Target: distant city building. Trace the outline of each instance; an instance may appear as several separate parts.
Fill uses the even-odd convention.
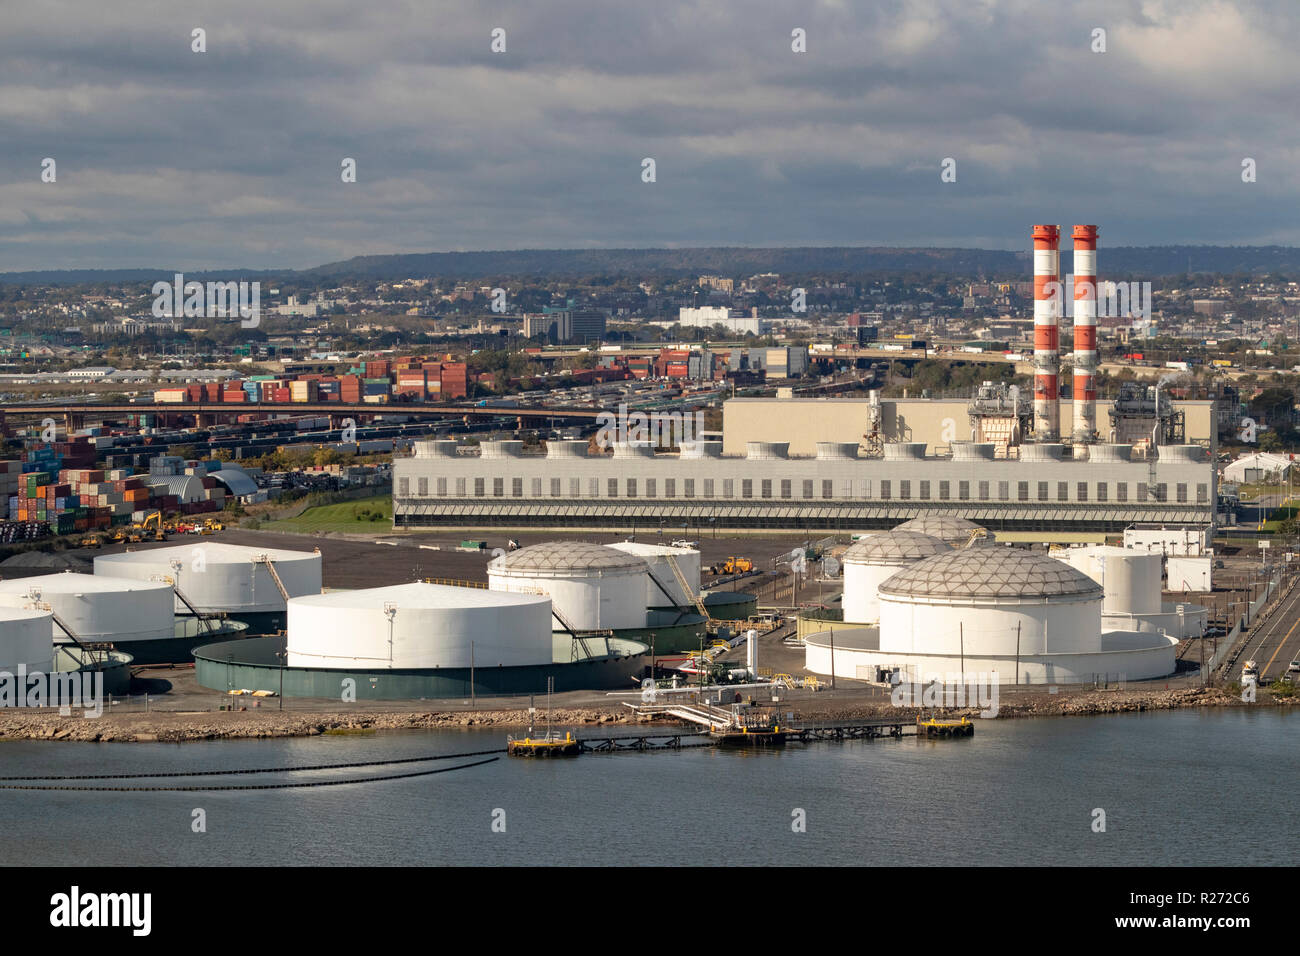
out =
[[[731,310],[725,307],[701,306],[699,307],[682,307],[679,312],[679,324],[684,327],[699,328],[711,328],[716,325],[721,325],[729,332],[740,335],[747,334],[761,335],[761,320],[755,316],[743,317],[731,315]]]
[[[734,292],[734,280],[730,278],[724,278],[719,276],[709,275],[699,276],[698,283],[699,287],[706,287],[712,290],[728,293]]]

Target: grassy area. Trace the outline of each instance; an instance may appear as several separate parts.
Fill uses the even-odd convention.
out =
[[[297,517],[265,522],[260,527],[265,530],[301,533],[330,532],[386,532],[391,530],[392,520],[392,503],[390,495],[380,495],[328,505],[309,508]]]

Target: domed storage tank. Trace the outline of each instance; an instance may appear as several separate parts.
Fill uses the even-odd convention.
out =
[[[1057,552],[1060,558],[1091,578],[1103,587],[1104,593],[1102,608],[1104,614],[1158,614],[1162,612],[1162,556],[1158,553],[1141,552],[1112,546],[1088,546]]]
[[[69,572],[0,581],[0,607],[21,608],[38,601],[47,604],[83,643],[111,642],[120,646],[140,641],[169,641],[175,638],[173,586],[163,581]],[[56,624],[53,637],[55,644],[70,644],[74,641]]]
[[[290,598],[320,593],[322,584],[321,555],[317,552],[304,552],[270,548],[258,548],[203,541],[191,545],[157,548],[95,557],[94,564],[95,574],[146,581],[170,577],[184,596],[199,612],[225,612],[233,615],[284,612],[285,602],[264,559],[269,559]],[[188,610],[178,597],[176,604],[176,613],[189,614]]]
[[[926,558],[950,551],[951,547],[939,538],[917,532],[897,529],[863,538],[846,550],[842,558],[844,586],[842,602],[844,623],[875,623],[879,621],[878,586],[901,569]]]
[[[529,546],[498,557],[488,563],[489,588],[495,591],[547,594],[554,601],[556,609],[574,628],[586,630],[603,629],[639,629],[647,626],[646,596],[648,565],[644,559],[609,547],[581,541],[554,541]]]
[[[51,612],[44,610],[7,607],[0,607],[0,670],[16,675],[19,665],[23,665],[29,673],[35,672],[48,673],[52,670],[53,648],[53,625]]]
[[[973,548],[952,551],[912,564],[880,584],[880,651],[889,652],[948,655],[1022,657],[1043,654],[1087,653],[1101,650],[1101,586],[1065,562],[1037,553],[1011,548]]]
[[[288,605],[288,667],[361,668],[464,668],[472,665],[481,668],[552,663],[551,601],[546,597],[423,583],[335,592],[292,598]]]
[[[931,514],[920,516],[900,524],[893,530],[915,532],[935,537],[956,548],[966,547],[973,531],[982,530],[978,524],[963,518],[941,514]],[[991,532],[985,531],[985,536],[974,541],[974,546],[995,544],[995,535]]]
[[[646,607],[653,608],[690,606],[700,597],[701,561],[699,550],[638,542],[624,541],[611,544],[607,547],[642,558],[649,567],[646,582]],[[684,591],[668,559],[675,563],[690,592]]]

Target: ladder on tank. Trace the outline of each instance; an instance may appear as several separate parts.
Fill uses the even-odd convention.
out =
[[[211,612],[200,612],[190,601],[179,587],[175,579],[168,575],[154,575],[150,578],[172,586],[174,595],[189,611],[192,616],[199,621],[202,629],[211,633],[218,629],[210,622],[214,619],[222,618],[222,614]]]
[[[279,575],[274,566],[274,563],[268,554],[263,553],[258,555],[253,559],[255,563],[264,565],[267,569],[278,591],[286,603],[286,608],[290,597]]]
[[[711,616],[707,609],[701,596],[690,587],[674,556],[666,555],[666,561],[673,573],[679,587],[700,613],[708,621],[712,621]]]
[[[613,631],[609,629],[603,629],[579,631],[573,623],[559,609],[553,597],[541,587],[524,586],[516,589],[511,589],[513,593],[526,593],[544,596],[550,598],[552,615],[577,645],[581,647],[584,657],[589,658],[594,656],[585,640],[585,636],[600,637],[608,637],[613,635]]]
[[[29,603],[29,608],[50,613],[53,623],[66,634],[69,639],[83,652],[83,663],[92,663],[107,660],[107,653],[113,646],[108,642],[90,644],[83,642],[73,629],[64,621],[49,602],[33,598]],[[56,644],[55,650],[57,658],[58,647]],[[100,652],[99,657],[93,652]]]

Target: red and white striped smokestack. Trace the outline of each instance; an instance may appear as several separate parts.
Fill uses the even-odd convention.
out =
[[[1075,225],[1073,229],[1074,313],[1073,327],[1074,345],[1074,365],[1072,385],[1073,413],[1072,439],[1076,443],[1089,443],[1095,440],[1097,425],[1096,414],[1097,404],[1096,377],[1098,362],[1096,323],[1097,310],[1096,249],[1098,230],[1097,225]]]
[[[1048,284],[1059,282],[1059,225],[1034,225],[1032,229],[1034,277],[1034,437],[1040,441],[1053,441],[1059,437],[1059,333],[1058,322],[1062,298],[1058,289],[1056,296],[1049,293]]]

